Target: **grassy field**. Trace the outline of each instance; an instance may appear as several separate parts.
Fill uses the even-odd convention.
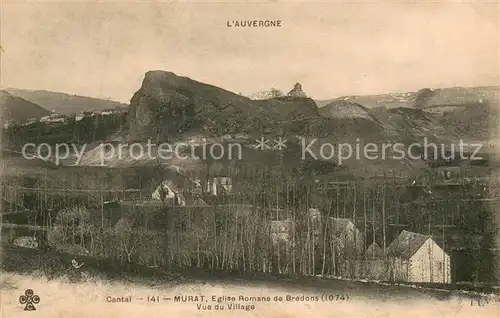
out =
[[[4,249],[0,285],[1,317],[49,317],[53,318],[88,317],[271,317],[481,317],[500,317],[500,302],[494,302],[492,298],[467,296],[458,292],[434,291],[395,286],[383,286],[373,283],[353,282],[333,279],[253,276],[233,274],[216,275],[212,272],[197,272],[183,271],[171,273],[149,268],[120,268],[87,259],[77,259],[85,263],[78,271],[71,266],[69,255],[36,253],[25,250]],[[32,289],[41,299],[34,312],[24,311],[18,299],[28,288]],[[203,300],[199,299],[188,302],[176,302],[174,296],[204,296]],[[272,301],[261,301],[254,299],[240,300],[240,296],[247,297],[270,296]],[[130,297],[131,302],[109,302],[110,297]],[[212,301],[212,297],[236,297],[234,301],[226,298],[223,302]],[[229,310],[230,303],[238,304],[247,309]],[[305,299],[286,300],[290,297],[310,297],[309,301]],[[215,309],[215,305],[224,306],[223,310]],[[158,297],[153,301],[148,301],[148,297]],[[334,299],[322,301],[329,295]],[[280,302],[275,297],[283,297]],[[207,309],[198,309],[202,306]]]

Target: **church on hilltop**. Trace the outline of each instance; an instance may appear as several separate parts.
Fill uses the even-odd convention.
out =
[[[288,92],[287,96],[294,98],[306,98],[307,96],[302,89],[301,83],[297,82],[292,90]]]

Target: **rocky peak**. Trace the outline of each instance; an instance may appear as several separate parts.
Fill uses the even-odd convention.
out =
[[[287,94],[289,97],[298,98],[306,98],[307,96],[303,90],[301,84],[297,82],[294,86],[294,88]]]

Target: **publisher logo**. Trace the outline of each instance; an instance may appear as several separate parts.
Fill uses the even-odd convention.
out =
[[[38,304],[40,301],[40,297],[37,295],[33,293],[35,292],[31,289],[27,289],[24,294],[19,297],[19,302],[24,305],[25,303],[25,307],[24,310],[27,311],[32,311],[36,310],[34,304]]]

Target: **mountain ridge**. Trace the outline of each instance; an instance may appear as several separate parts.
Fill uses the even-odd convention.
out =
[[[61,115],[79,114],[85,111],[94,111],[99,112],[106,109],[115,108],[128,107],[128,105],[120,102],[93,97],[91,97],[47,90],[32,89],[5,88],[5,91],[9,92],[11,95],[19,97],[36,104],[50,111],[54,111]]]
[[[382,94],[362,95],[348,95],[326,100],[320,100],[316,101],[320,108],[338,100],[344,100],[356,103],[369,108],[381,107],[392,108],[404,107],[407,108],[433,108],[441,106],[465,106],[480,103],[498,103],[500,99],[500,86],[476,86],[466,87],[454,86],[456,87],[438,88],[423,88],[414,92],[386,93]]]
[[[1,118],[1,122],[2,126],[8,121],[15,122],[17,125],[26,123],[29,119],[34,118],[39,119],[44,116],[50,115],[50,111],[46,109],[35,103],[26,100],[20,97],[14,96],[4,90],[0,90],[0,100]]]

